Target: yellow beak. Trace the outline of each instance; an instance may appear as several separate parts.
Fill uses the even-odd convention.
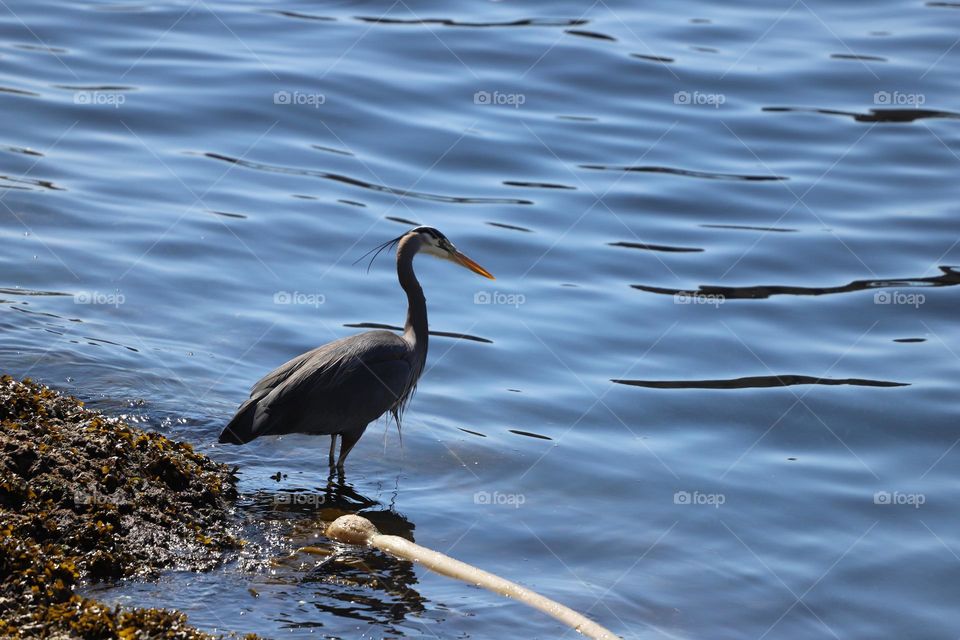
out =
[[[480,275],[489,279],[493,280],[496,278],[489,272],[473,260],[458,250],[453,249],[453,257],[456,262],[463,266]]]

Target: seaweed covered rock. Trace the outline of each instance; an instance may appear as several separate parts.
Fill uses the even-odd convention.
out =
[[[228,468],[194,452],[188,444],[174,442],[159,434],[142,431],[83,407],[81,402],[28,381],[0,378],[0,638],[210,638],[187,624],[183,614],[153,609],[121,610],[74,593],[80,582],[154,575],[161,568],[208,569],[218,562],[226,551],[238,549],[242,542],[234,537],[230,512],[236,493],[234,476]]]

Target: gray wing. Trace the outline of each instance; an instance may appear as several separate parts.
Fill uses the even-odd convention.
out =
[[[400,336],[388,331],[371,331],[329,343],[291,360],[261,379],[253,388],[250,399],[257,404],[250,428],[253,436],[298,432],[329,434],[364,426],[400,403],[416,381],[411,345]]]

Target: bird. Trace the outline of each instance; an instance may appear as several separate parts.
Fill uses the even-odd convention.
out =
[[[330,342],[289,360],[259,380],[219,436],[219,443],[245,444],[261,436],[300,433],[331,436],[328,460],[331,472],[344,473],[344,462],[370,423],[390,411],[399,429],[403,412],[416,387],[425,365],[428,348],[428,326],[426,300],[413,268],[414,257],[421,253],[452,262],[491,280],[495,279],[492,274],[462,252],[438,229],[427,226],[419,226],[374,248],[371,264],[382,251],[396,247],[396,265],[399,284],[406,294],[408,305],[403,334],[385,330],[368,331]],[[334,457],[338,435],[340,439],[340,450],[334,466]]]

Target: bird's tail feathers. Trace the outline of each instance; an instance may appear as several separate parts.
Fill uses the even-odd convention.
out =
[[[243,403],[238,410],[236,414],[220,434],[219,439],[219,443],[245,444],[253,440],[259,435],[254,428],[254,421],[259,399],[251,398]]]

